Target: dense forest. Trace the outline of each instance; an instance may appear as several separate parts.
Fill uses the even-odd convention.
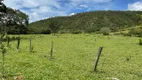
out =
[[[112,32],[119,31],[121,29],[132,27],[135,27],[136,25],[140,25],[142,21],[142,11],[91,11],[93,12],[88,12],[80,13],[70,16],[61,17],[61,16],[38,21],[36,22],[31,23],[28,28],[30,33],[48,33],[52,32],[67,33],[84,33],[99,32],[101,28],[108,27]]]

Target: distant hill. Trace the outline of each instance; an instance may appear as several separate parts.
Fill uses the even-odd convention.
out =
[[[85,32],[83,33],[99,32],[101,28],[105,27],[109,27],[113,32],[118,31],[121,29],[132,27],[137,26],[135,25],[140,25],[142,22],[142,11],[94,11],[92,12],[88,12],[80,13],[70,16],[61,17],[57,17],[46,19],[31,23],[29,26],[29,33],[47,33],[51,30],[50,26],[49,26],[51,23],[57,25],[57,23],[59,28],[57,32],[64,33],[80,33]],[[47,30],[48,32],[46,32]]]

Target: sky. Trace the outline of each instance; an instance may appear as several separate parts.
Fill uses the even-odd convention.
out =
[[[19,10],[29,15],[29,18],[30,22],[34,22],[42,19],[46,19],[51,17],[60,16],[68,16],[75,15],[77,13],[93,11],[102,10],[127,10],[138,11],[142,11],[142,0],[4,0],[4,4],[9,7]]]

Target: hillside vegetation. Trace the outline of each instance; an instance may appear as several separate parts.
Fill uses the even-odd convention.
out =
[[[142,11],[94,11],[92,12],[79,13],[77,14],[72,16],[58,17],[51,18],[34,22],[29,25],[29,33],[48,33],[52,32],[52,31],[51,27],[55,27],[59,30],[55,32],[66,33],[84,33],[99,32],[101,28],[106,27],[110,28],[112,32],[119,31],[121,29],[123,29],[136,26],[136,25],[140,25],[142,21]],[[54,26],[50,26],[50,24],[54,24]]]

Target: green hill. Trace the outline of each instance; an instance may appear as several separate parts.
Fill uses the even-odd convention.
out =
[[[47,33],[53,30],[50,28],[56,26],[58,30],[57,31],[57,32],[64,33],[80,33],[85,32],[83,33],[99,32],[101,28],[105,27],[109,27],[113,32],[118,31],[121,29],[123,29],[131,27],[138,25],[140,25],[142,21],[142,11],[95,11],[91,12],[79,13],[72,16],[58,17],[51,18],[34,22],[29,25],[29,33]],[[52,23],[55,26],[48,26]]]

